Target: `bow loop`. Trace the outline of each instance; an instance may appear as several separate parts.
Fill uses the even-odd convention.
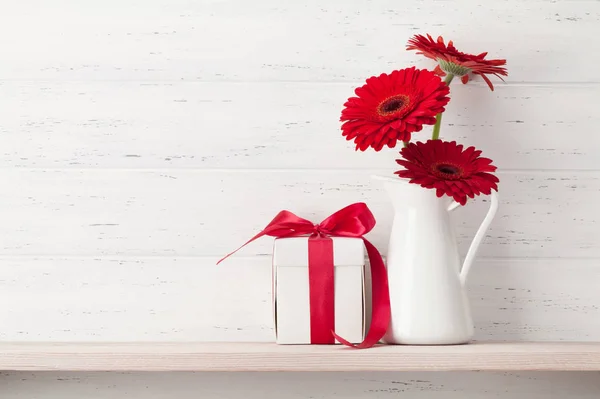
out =
[[[361,237],[371,231],[375,225],[375,218],[365,203],[355,203],[336,212],[324,220],[320,224],[321,231],[326,232],[328,235],[346,237]]]
[[[290,211],[284,210],[279,212],[271,222],[264,228],[263,233],[270,236],[279,238],[304,235],[314,233],[314,228],[313,223],[296,215]]]

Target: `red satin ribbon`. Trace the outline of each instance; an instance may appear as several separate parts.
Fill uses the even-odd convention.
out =
[[[369,348],[379,342],[386,332],[390,319],[390,305],[387,273],[380,253],[363,235],[372,230],[376,222],[374,216],[364,203],[355,203],[336,212],[317,225],[288,211],[281,211],[263,230],[237,249],[220,260],[218,264],[251,242],[265,235],[279,238],[296,237],[309,235],[309,275],[311,314],[311,343],[334,343],[334,338],[345,345],[357,348]],[[348,237],[361,238],[364,242],[371,265],[372,289],[372,320],[365,338],[361,344],[353,344],[334,333],[334,312],[333,283],[334,279],[333,262],[333,244],[330,237]]]
[[[333,240],[329,237],[326,237],[314,235],[308,239],[308,263],[309,285],[310,323],[311,344],[335,344],[335,336],[331,333],[335,327],[334,276]]]

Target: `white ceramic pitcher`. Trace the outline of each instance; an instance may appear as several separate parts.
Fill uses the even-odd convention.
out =
[[[382,181],[392,201],[395,213],[387,255],[387,267],[389,280],[391,309],[391,322],[383,341],[390,344],[429,345],[461,344],[470,341],[473,335],[473,324],[465,287],[466,278],[474,260],[478,248],[497,210],[498,202],[496,193],[492,191],[490,207],[471,244],[465,259],[461,267],[454,229],[450,221],[449,213],[460,205],[447,196],[438,199],[434,190],[423,188],[416,184],[409,184],[407,178],[373,176]]]

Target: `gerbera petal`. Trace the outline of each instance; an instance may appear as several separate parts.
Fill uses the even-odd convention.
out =
[[[492,91],[494,91],[494,88],[492,83],[486,75],[482,73],[478,73],[487,84],[491,90]]]
[[[439,65],[436,65],[433,72],[437,75],[440,76],[446,76],[446,74],[441,68]]]
[[[441,36],[435,40],[428,34],[425,36],[419,34],[408,40],[407,50],[415,50],[420,54],[437,61],[438,60],[450,61],[456,64],[469,68],[473,73],[481,75],[492,91],[493,86],[486,74],[492,74],[502,79],[501,76],[507,76],[506,66],[506,60],[500,59],[486,60],[487,52],[480,53],[475,55],[461,52],[456,49],[452,40],[449,40],[447,46]],[[461,77],[461,81],[465,84],[470,80],[467,74]],[[434,71],[434,73],[442,75],[438,65]]]
[[[388,74],[370,77],[362,87],[355,89],[356,97],[349,98],[344,105],[340,118],[342,133],[347,139],[354,139],[357,149],[363,151],[370,147],[378,151],[385,146],[393,148],[398,140],[406,141],[410,139],[411,133],[421,131],[424,125],[435,125],[435,116],[442,111],[449,100],[448,93],[448,87],[432,71],[422,70],[412,67],[406,69],[394,71]],[[362,136],[373,136],[370,140]]]
[[[395,161],[405,169],[395,172],[399,177],[408,178],[411,183],[418,184],[426,188],[435,189],[438,197],[445,195],[452,197],[458,202],[464,205],[468,197],[473,198],[481,193],[490,194],[492,189],[497,190],[497,184],[499,180],[495,175],[488,173],[490,168],[495,170],[495,166],[491,165],[491,159],[480,157],[481,152],[473,147],[465,148],[454,141],[448,142],[437,140],[429,140],[425,142],[411,143],[400,151],[402,158]]]

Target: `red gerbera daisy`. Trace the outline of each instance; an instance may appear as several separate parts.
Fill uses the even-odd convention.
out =
[[[403,141],[409,141],[412,133],[422,130],[422,124],[433,125],[437,114],[444,111],[444,107],[449,101],[449,87],[431,71],[412,68],[394,71],[391,73],[369,78],[364,86],[356,89],[355,94],[359,97],[351,97],[344,105],[340,120],[344,122],[342,126],[343,135],[348,140],[354,139],[357,150],[365,151],[369,146],[379,151],[385,146],[393,148],[398,140]]]
[[[480,156],[481,152],[472,147],[463,150],[463,145],[457,145],[456,141],[448,142],[437,140],[429,140],[425,143],[411,143],[400,151],[403,158],[395,161],[407,169],[394,172],[401,177],[410,179],[410,183],[418,184],[425,188],[436,189],[436,195],[441,198],[444,194],[452,197],[462,205],[466,204],[467,196],[471,198],[482,193],[487,195],[491,194],[492,189],[497,191],[499,179],[494,175],[487,172],[494,172],[497,168],[491,164],[492,160]]]
[[[469,73],[480,75],[488,85],[493,92],[493,84],[486,75],[491,74],[497,76],[502,80],[502,76],[507,76],[506,68],[502,66],[506,64],[506,60],[501,59],[491,60],[485,60],[487,52],[476,55],[468,54],[458,51],[454,46],[452,40],[446,45],[441,35],[436,42],[428,33],[427,36],[417,35],[410,39],[407,46],[407,50],[416,50],[421,54],[429,58],[436,60],[439,64],[434,71],[442,76],[448,73],[461,77],[462,83],[467,83],[469,79]]]

